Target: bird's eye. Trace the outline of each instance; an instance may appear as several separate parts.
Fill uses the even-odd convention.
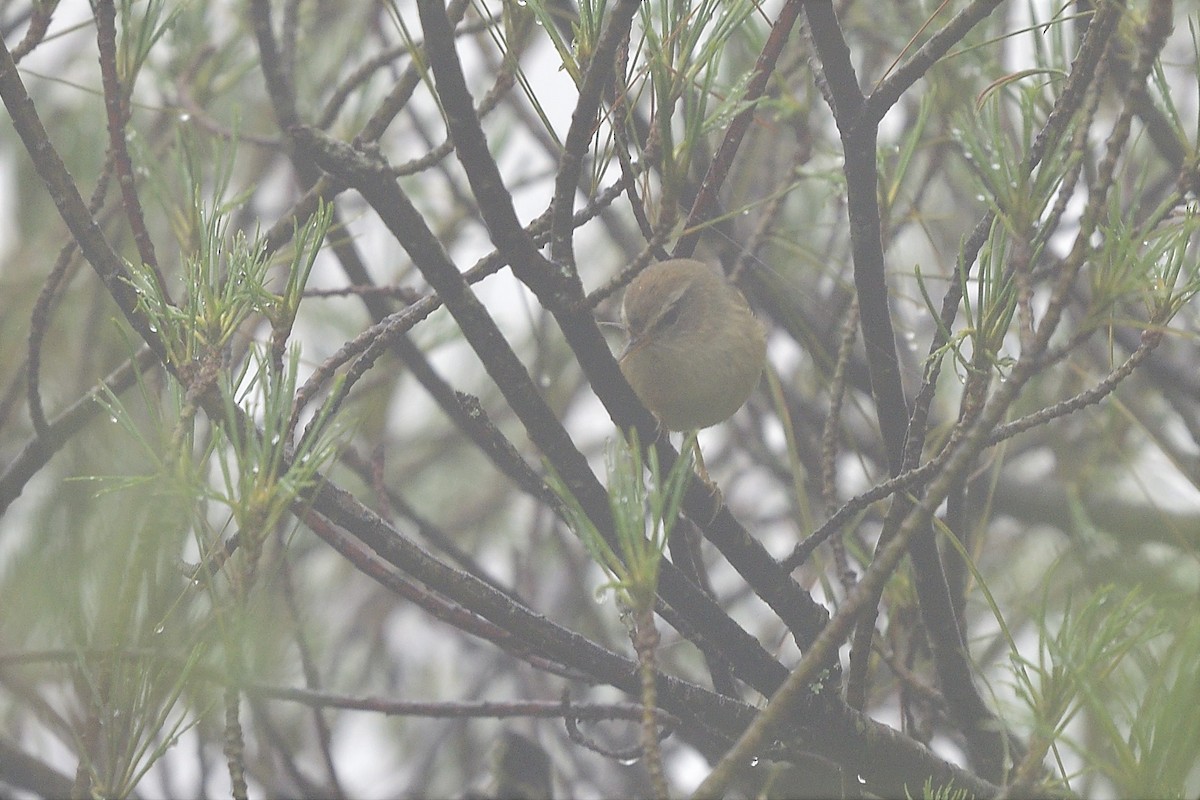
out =
[[[669,308],[661,315],[656,325],[660,329],[666,328],[675,324],[679,317],[681,309],[681,303],[677,302],[671,304]]]

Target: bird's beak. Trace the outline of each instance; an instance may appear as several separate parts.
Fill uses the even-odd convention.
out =
[[[645,342],[645,338],[631,335],[629,340],[621,351],[617,358],[618,362],[622,361],[630,354],[641,347]]]

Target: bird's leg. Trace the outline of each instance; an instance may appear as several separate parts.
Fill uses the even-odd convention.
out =
[[[697,474],[704,483],[709,495],[714,501],[713,511],[706,525],[710,525],[715,520],[723,505],[723,497],[719,488],[709,475],[705,466],[698,439],[696,437],[693,441],[693,450],[695,455]]]
[[[655,415],[656,426],[654,439],[649,443],[652,445],[656,444],[660,441],[665,439],[668,444],[670,443],[670,433],[667,427],[663,424],[662,420]]]
[[[710,495],[714,491],[719,491],[707,472],[698,439],[694,439],[693,450],[696,460],[696,468],[699,476],[704,482],[710,491]]]

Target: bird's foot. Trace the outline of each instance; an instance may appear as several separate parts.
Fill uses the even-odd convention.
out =
[[[717,484],[706,475],[700,476],[704,483],[705,488],[712,503],[711,509],[704,527],[712,525],[720,514],[724,506],[723,494]]]

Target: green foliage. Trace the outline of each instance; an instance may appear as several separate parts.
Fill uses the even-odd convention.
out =
[[[275,527],[294,502],[313,488],[318,471],[334,454],[328,408],[320,410],[309,433],[295,449],[291,446],[288,427],[292,414],[299,363],[299,347],[293,347],[286,369],[280,374],[257,349],[239,381],[224,386],[222,392],[226,413],[220,436],[215,441],[219,449],[214,452],[223,482],[214,497],[229,508],[238,529],[243,536],[261,540]],[[260,428],[250,428],[250,421],[258,421]]]
[[[972,800],[973,796],[966,789],[955,787],[951,784],[937,787],[933,787],[932,782],[928,779],[922,788],[922,800]],[[906,796],[911,798],[911,794]]]
[[[163,0],[148,0],[144,3],[127,0],[120,0],[118,11],[118,25],[120,33],[119,50],[117,58],[118,75],[124,85],[132,86],[154,47],[173,26],[182,6],[177,6],[168,12],[169,5]]]
[[[1043,105],[1040,87],[1013,83],[1006,91],[991,94],[972,118],[962,116],[952,134],[960,146],[962,157],[979,187],[979,197],[987,203],[1010,234],[1023,238],[1030,237],[1036,248],[1040,248],[1055,228],[1040,225],[1066,176],[1070,174],[1082,154],[1067,146],[1071,143],[1062,137],[1052,141],[1036,166],[1030,168],[1031,155],[1038,132],[1044,124],[1047,111]],[[1021,124],[1014,132],[1013,117]]]
[[[217,414],[211,427],[199,426],[192,388],[173,381],[160,393],[140,374],[138,408],[110,392],[100,398],[109,415],[141,453],[147,468],[142,474],[88,476],[109,495],[157,510],[106,556],[113,569],[83,579],[106,575],[119,590],[93,611],[85,611],[78,620],[75,671],[97,703],[105,762],[87,764],[99,796],[129,797],[145,773],[212,703],[196,679],[196,668],[223,652],[227,664],[242,665],[250,642],[268,645],[247,597],[255,582],[263,546],[298,500],[314,489],[319,471],[333,456],[336,432],[330,403],[317,410],[305,437],[293,446],[291,429],[300,363],[300,346],[292,345],[286,362],[277,362],[262,346],[252,345],[239,370],[213,372]],[[295,232],[293,254],[280,294],[267,290],[270,263],[261,245],[227,232],[229,206],[210,211],[197,201],[194,212],[201,225],[197,251],[185,259],[186,295],[177,306],[164,297],[148,269],[133,271],[141,305],[162,335],[173,364],[203,384],[203,361],[226,358],[236,335],[256,313],[289,329],[331,216],[327,206]],[[189,534],[201,565],[187,568],[180,559]],[[80,752],[95,752],[81,741]],[[227,562],[225,553],[240,550]]]
[[[160,168],[151,172],[150,184],[157,196],[168,204],[173,232],[182,253],[182,298],[169,297],[154,271],[144,264],[130,263],[130,282],[137,293],[139,309],[149,318],[151,330],[159,334],[172,366],[184,370],[207,358],[218,358],[230,346],[236,334],[257,317],[264,317],[281,336],[291,329],[299,312],[300,300],[332,220],[332,207],[324,203],[312,217],[294,226],[290,262],[283,269],[283,288],[277,292],[270,289],[274,259],[267,255],[265,242],[240,230],[230,233],[231,219],[246,198],[245,192],[229,196],[234,170],[233,150],[218,145],[205,149],[191,135],[179,134],[176,138],[175,174]],[[185,199],[181,203],[173,199],[177,193]]]
[[[1011,653],[1017,693],[1032,715],[1036,739],[1053,748],[1062,771],[1064,746],[1109,782],[1118,796],[1182,797],[1194,795],[1200,775],[1194,756],[1200,746],[1200,727],[1192,710],[1200,699],[1200,687],[1193,668],[1200,644],[1200,627],[1192,614],[1154,606],[1143,591],[1104,586],[1079,599],[1069,594],[1053,618],[1046,603],[1038,615],[1039,643],[1033,659]],[[1070,785],[1073,777],[1063,772],[1060,777]],[[1087,729],[1084,739],[1072,731]],[[1084,729],[1072,724],[1086,722]]]
[[[564,503],[571,525],[596,561],[611,578],[601,589],[614,591],[620,603],[636,611],[652,610],[658,581],[658,568],[672,530],[677,520],[684,493],[693,474],[694,465],[689,455],[679,457],[669,474],[662,475],[655,448],[647,448],[644,462],[636,431],[631,431],[628,440],[620,439],[608,449],[607,467],[609,504],[614,526],[616,547],[597,529],[578,501],[561,480],[551,472],[551,485]],[[681,452],[689,454],[695,442],[695,431],[686,438]],[[648,486],[645,474],[649,470]]]

